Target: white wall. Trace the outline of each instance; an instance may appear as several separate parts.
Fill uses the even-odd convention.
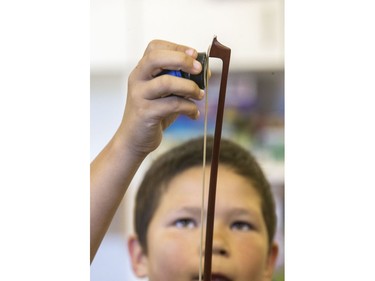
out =
[[[213,36],[217,34],[219,41],[232,48],[231,69],[278,69],[283,67],[284,54],[284,0],[191,0],[187,1],[177,0],[139,0],[135,1],[125,0],[91,0],[91,68],[93,72],[114,71],[124,71],[136,63],[141,56],[147,43],[152,39],[160,38],[192,46],[201,51],[206,51]]]

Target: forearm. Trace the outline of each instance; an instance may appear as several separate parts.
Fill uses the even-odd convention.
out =
[[[143,155],[137,155],[133,153],[130,147],[120,142],[114,137],[93,161],[90,167],[90,262],[92,261],[108,228],[117,209],[128,187],[145,156]]]

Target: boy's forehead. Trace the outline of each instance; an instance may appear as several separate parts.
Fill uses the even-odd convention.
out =
[[[200,206],[201,202],[203,187],[205,192],[205,197],[207,199],[209,182],[209,167],[206,168],[205,175],[205,186],[203,186],[203,169],[200,167],[192,167],[178,174],[170,180],[162,197],[162,201],[166,200],[167,201],[172,200],[177,204],[182,204],[191,203],[189,204]],[[216,200],[218,201],[222,200],[228,203],[252,202],[252,204],[257,203],[261,201],[257,191],[250,180],[236,173],[231,169],[225,166],[219,166],[219,169],[217,183]]]

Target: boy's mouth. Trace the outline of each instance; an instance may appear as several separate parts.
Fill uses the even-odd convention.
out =
[[[211,276],[211,281],[232,281],[231,279],[226,276],[222,274],[213,273]],[[193,281],[197,281],[199,280],[199,276],[195,276],[193,279]],[[202,276],[202,281],[205,279]]]
[[[220,274],[212,274],[211,279],[211,281],[231,281],[231,278],[230,280],[227,276]]]

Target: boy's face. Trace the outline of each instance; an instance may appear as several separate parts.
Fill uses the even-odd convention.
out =
[[[148,253],[144,255],[137,241],[134,237],[129,240],[129,246],[134,271],[139,277],[148,276],[150,281],[198,281],[200,246],[200,237],[202,182],[202,169],[198,167],[193,167],[181,173],[171,180],[150,223],[147,235]],[[235,173],[224,166],[220,166],[218,174],[215,215],[212,264],[212,281],[250,281],[271,280],[277,254],[277,245],[272,245],[268,252],[267,232],[261,210],[261,200],[249,180]],[[209,167],[206,171],[206,189],[208,189]]]

